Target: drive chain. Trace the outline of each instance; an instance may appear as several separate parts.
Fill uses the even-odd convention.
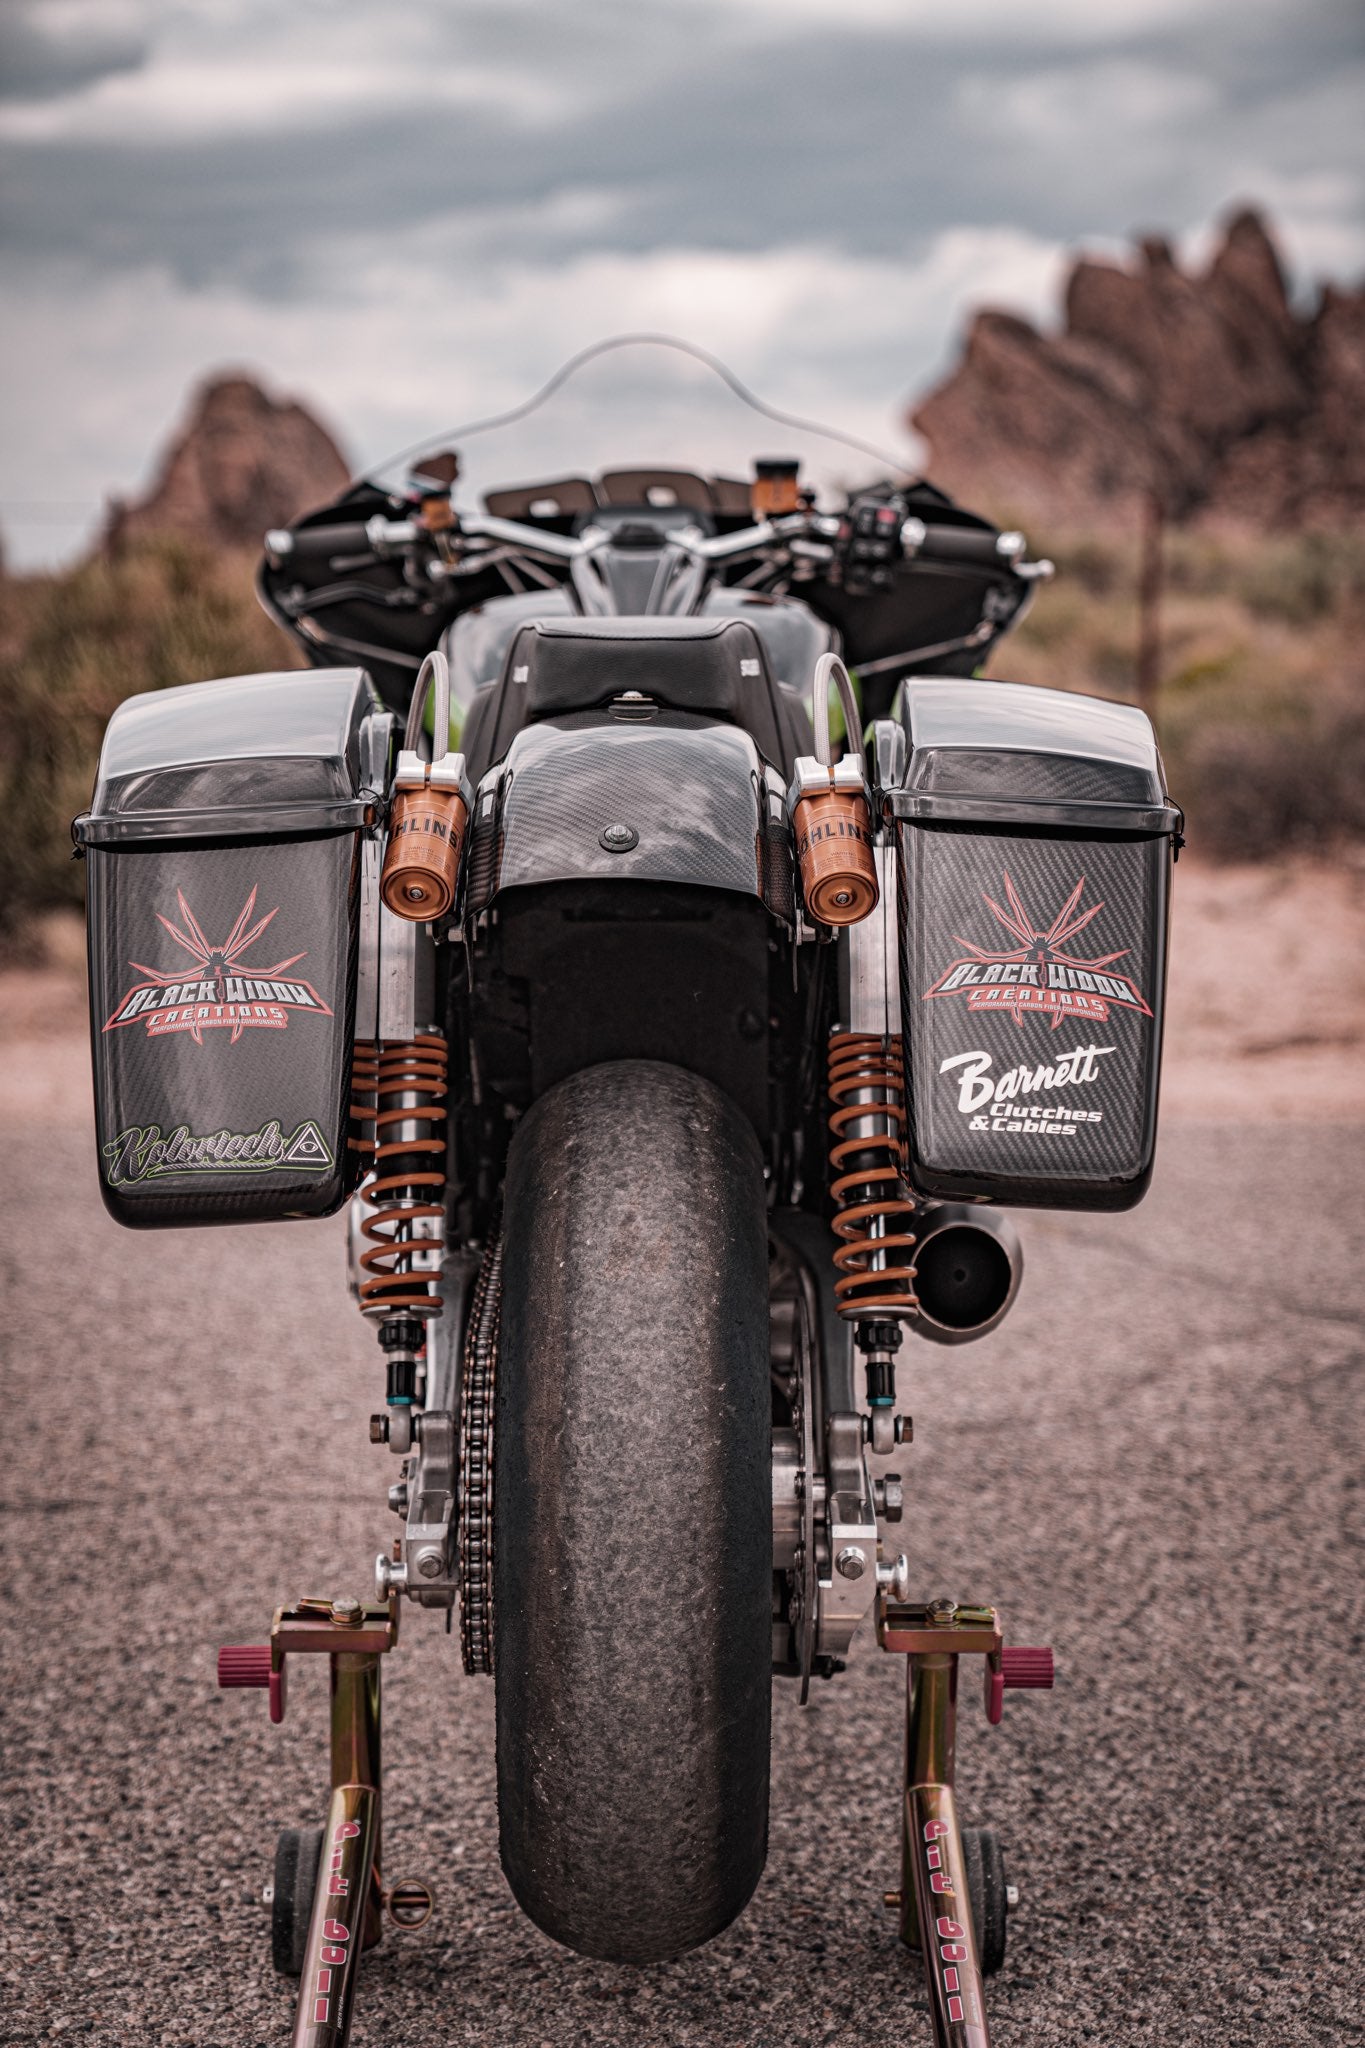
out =
[[[471,1309],[462,1364],[459,1410],[460,1474],[458,1532],[461,1649],[464,1668],[468,1673],[491,1673],[493,1664],[493,1453],[495,1381],[501,1301],[502,1240],[500,1231],[486,1246]]]

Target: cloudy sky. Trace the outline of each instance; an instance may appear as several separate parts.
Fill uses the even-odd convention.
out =
[[[986,300],[1049,318],[1067,253],[1078,245],[1117,251],[1130,231],[1161,226],[1196,254],[1229,204],[1251,198],[1273,210],[1297,285],[1365,273],[1365,9],[1355,0],[653,0],[0,0],[0,407],[0,527],[12,562],[53,560],[77,546],[108,491],[135,488],[197,376],[230,362],[314,403],[359,462],[450,421],[520,397],[574,348],[622,327],[668,327],[715,349],[764,393],[887,443],[906,402],[948,362],[971,306]]]

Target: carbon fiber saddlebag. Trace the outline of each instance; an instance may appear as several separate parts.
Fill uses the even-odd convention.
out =
[[[1133,1206],[1149,1184],[1155,1143],[1171,870],[1183,817],[1168,799],[1151,723],[1135,708],[1032,686],[980,680],[913,679],[904,686],[903,713],[911,746],[905,784],[890,800],[897,823],[903,1029],[906,1048],[909,1164],[913,1183],[927,1194],[1028,1206],[1114,1210]]]
[[[351,1185],[346,1136],[357,979],[357,919],[362,837],[375,812],[377,701],[362,670],[335,670],[229,678],[139,695],[120,706],[106,730],[91,809],[72,828],[88,864],[87,917],[96,1126],[102,1196],[117,1221],[136,1227],[236,1222],[326,1214],[340,1205]]]

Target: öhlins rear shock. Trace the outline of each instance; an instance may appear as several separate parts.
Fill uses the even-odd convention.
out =
[[[841,1243],[833,1258],[840,1275],[835,1290],[841,1314],[850,1318],[910,1314],[916,1307],[912,1253],[916,1235],[906,1227],[916,1207],[901,1173],[905,1120],[903,1060],[900,1039],[835,1031],[829,1045],[828,1094],[835,1107],[830,1116],[833,1228]]]
[[[901,1338],[899,1319],[914,1314],[914,1232],[907,1227],[915,1206],[902,1171],[905,1119],[902,1049],[888,1012],[869,1018],[883,1027],[880,1033],[836,1030],[830,1042],[829,1065],[833,1229],[840,1242],[834,1254],[838,1311],[856,1325],[856,1342],[864,1354],[876,1442],[890,1426],[890,1417],[876,1418],[894,1402],[894,1360]],[[850,985],[864,991],[883,989],[884,1006],[895,1000],[887,974],[889,953],[883,921],[890,912],[880,882],[872,809],[863,760],[861,715],[848,671],[836,655],[826,654],[817,662],[813,680],[814,757],[797,759],[789,802],[806,911],[814,922],[847,930],[841,944],[849,949]],[[833,764],[829,724],[830,683],[840,691],[847,745],[843,758]]]
[[[378,1335],[387,1360],[389,1406],[410,1406],[416,1396],[419,1358],[425,1344],[425,1324],[443,1311],[435,1276],[417,1265],[443,1247],[446,1136],[447,1048],[443,1036],[431,1031],[408,1041],[356,1045],[353,1070],[352,1144],[374,1167],[358,1196],[365,1205],[359,1230],[367,1243],[359,1258],[361,1312],[379,1324]]]
[[[375,1320],[386,1359],[389,1420],[416,1401],[429,1320],[440,1315],[439,1269],[443,1244],[446,1141],[447,1049],[444,1037],[435,1030],[355,1047],[352,1144],[370,1160],[374,1171],[361,1190],[359,1299],[363,1314]],[[449,750],[450,696],[448,663],[442,653],[428,654],[416,678],[395,779],[379,888],[386,910],[412,925],[446,917],[455,904],[471,799],[463,755]],[[427,703],[433,698],[433,762],[427,763],[419,752]]]
[[[826,654],[815,665],[813,711],[816,756],[796,760],[789,804],[806,911],[813,921],[834,928],[859,923],[875,909],[879,898],[870,800],[862,761],[861,718],[848,671],[836,655]],[[827,693],[832,679],[838,688],[845,718],[846,752],[837,764],[832,763]]]
[[[828,1095],[834,1107],[828,1121],[834,1141],[830,1153],[833,1230],[840,1242],[833,1259],[839,1275],[834,1288],[840,1314],[855,1324],[855,1340],[864,1357],[869,1404],[873,1411],[874,1444],[891,1423],[877,1424],[877,1410],[890,1410],[895,1400],[895,1356],[901,1344],[901,1321],[916,1311],[913,1214],[916,1206],[903,1172],[905,1122],[903,1050],[900,1035],[879,1036],[835,1030],[829,1044]]]
[[[446,916],[454,904],[472,799],[463,755],[449,750],[450,693],[448,664],[442,653],[427,655],[414,686],[403,748],[399,753],[380,888],[384,903],[394,915],[415,922],[429,922]],[[441,750],[430,764],[418,752],[425,708],[434,681],[433,751]]]

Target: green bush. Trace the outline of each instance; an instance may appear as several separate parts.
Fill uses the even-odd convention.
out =
[[[40,911],[82,901],[83,873],[72,857],[69,820],[88,804],[102,733],[112,711],[129,695],[210,677],[297,666],[296,654],[254,600],[250,562],[169,542],[146,547],[117,560],[95,559],[60,575],[0,581],[0,933]]]

